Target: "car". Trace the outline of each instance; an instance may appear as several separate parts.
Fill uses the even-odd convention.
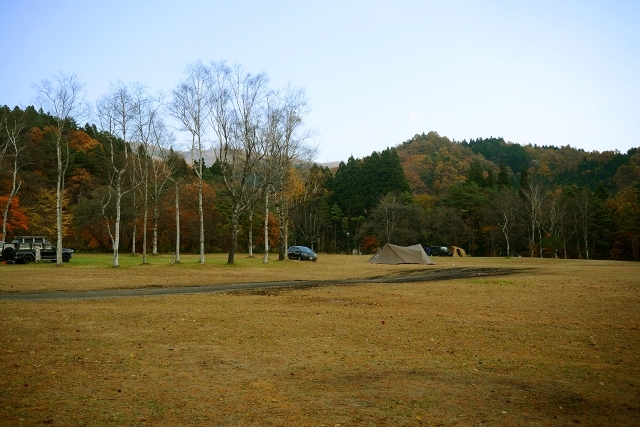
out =
[[[1,252],[2,260],[10,262],[27,264],[36,260],[39,254],[41,261],[46,261],[53,262],[57,261],[57,250],[45,236],[16,236],[11,243],[3,243]],[[73,255],[74,250],[66,248],[62,248],[62,262],[69,262]]]
[[[430,256],[453,256],[453,252],[450,250],[445,246],[430,246],[428,251]]]
[[[317,254],[309,248],[304,246],[290,246],[287,251],[287,255],[288,259],[293,260],[298,260],[302,261],[306,260],[317,261]]]

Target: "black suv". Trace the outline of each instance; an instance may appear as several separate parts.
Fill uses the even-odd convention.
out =
[[[57,260],[57,254],[56,247],[51,244],[44,236],[16,236],[11,243],[4,243],[2,246],[2,260],[11,262],[28,264],[36,260],[39,251],[40,260],[54,262]],[[69,262],[73,255],[73,249],[62,248],[62,258],[63,262]]]

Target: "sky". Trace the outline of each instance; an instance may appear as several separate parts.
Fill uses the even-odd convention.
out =
[[[144,83],[150,91],[169,94],[183,77],[186,66],[198,60],[240,63],[248,72],[267,72],[273,89],[290,84],[305,89],[311,109],[305,119],[306,126],[316,131],[317,162],[345,161],[351,156],[361,158],[431,130],[455,140],[495,137],[522,144],[570,146],[588,151],[627,150],[640,144],[640,1],[548,1],[472,0],[430,1],[392,0],[222,1],[208,0],[152,1],[0,0],[0,37],[3,55],[0,59],[0,105],[24,107],[35,103],[34,85],[61,72],[77,75],[85,84],[87,102],[94,103],[116,81]],[[187,136],[178,134],[178,142],[184,142]]]

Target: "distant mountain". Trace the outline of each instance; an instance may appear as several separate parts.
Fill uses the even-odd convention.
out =
[[[332,162],[324,162],[326,163],[315,162],[318,166],[327,167],[330,169],[334,169],[338,167],[341,162],[342,161],[334,161]]]
[[[210,167],[215,161],[217,157],[216,152],[213,148],[207,150],[203,150],[203,158],[205,162],[205,166]],[[177,153],[181,154],[185,159],[188,164],[193,164],[192,152],[189,149],[184,151],[177,151]],[[330,162],[322,163],[316,162],[316,164],[323,167],[327,167],[331,169],[337,168],[341,161],[334,161]],[[196,155],[195,151],[193,154]]]
[[[205,166],[210,167],[215,161],[217,157],[215,151],[212,147],[211,149],[203,150],[202,155],[204,160]],[[192,153],[189,149],[185,151],[177,151],[177,153],[183,155],[186,161],[189,165],[193,164],[193,160],[196,156],[197,158],[197,154],[194,150],[192,157]]]

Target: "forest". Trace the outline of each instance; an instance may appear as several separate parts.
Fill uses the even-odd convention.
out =
[[[350,158],[333,170],[313,162],[313,151],[303,119],[307,111],[304,91],[291,87],[272,90],[265,75],[253,75],[222,63],[191,64],[183,81],[177,85],[170,100],[149,94],[143,86],[118,83],[95,104],[92,120],[79,125],[83,106],[56,102],[74,100],[76,77],[61,75],[38,86],[46,97],[41,107],[0,108],[0,212],[2,216],[2,241],[18,235],[45,235],[77,251],[113,252],[115,267],[120,253],[145,257],[165,253],[200,253],[203,264],[207,252],[228,252],[232,264],[236,252],[260,254],[267,263],[269,251],[283,259],[287,245],[306,245],[322,253],[372,253],[386,243],[461,246],[470,256],[522,256],[596,259],[638,260],[640,253],[640,155],[639,150],[590,152],[568,147],[522,145],[494,137],[454,141],[430,131],[360,159]],[[167,118],[172,117],[191,138],[191,147],[180,153]],[[216,161],[205,165],[202,151],[214,147]]]

